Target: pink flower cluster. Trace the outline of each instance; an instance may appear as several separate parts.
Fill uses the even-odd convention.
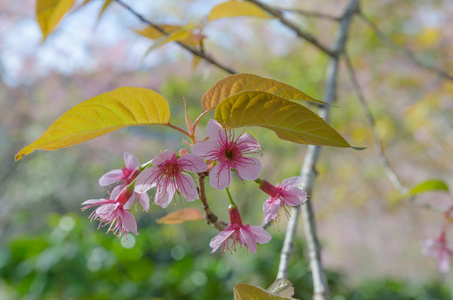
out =
[[[435,239],[429,239],[425,241],[422,250],[423,254],[430,257],[436,258],[438,262],[438,268],[440,272],[444,273],[448,273],[450,269],[450,265],[453,254],[453,251],[448,247],[446,237],[446,233],[444,230],[439,237]]]
[[[231,184],[233,173],[241,180],[256,180],[262,190],[270,195],[263,206],[266,222],[276,218],[280,207],[299,205],[306,201],[307,194],[299,188],[301,181],[299,177],[290,178],[275,186],[264,180],[258,179],[262,167],[259,160],[250,156],[262,150],[259,144],[248,132],[236,138],[232,130],[226,131],[216,120],[209,120],[207,130],[209,139],[195,143],[192,147],[192,153],[185,149],[181,150],[178,155],[173,151],[167,150],[156,156],[150,163],[140,166],[138,159],[129,153],[124,153],[125,167],[107,172],[99,180],[100,186],[107,186],[114,185],[109,197],[101,199],[94,199],[83,202],[83,210],[97,206],[89,218],[101,221],[98,227],[110,224],[109,230],[120,236],[129,232],[137,234],[137,226],[134,216],[130,211],[133,204],[139,202],[145,211],[149,210],[150,198],[147,191],[155,188],[154,203],[164,208],[168,206],[176,196],[183,198],[190,202],[199,198],[199,189],[194,178],[196,174],[209,175],[209,182],[212,187],[218,190],[223,190]],[[230,197],[231,204],[229,210],[231,223],[227,228],[212,239],[210,245],[214,251],[221,247],[223,251],[228,250],[235,250],[237,245],[241,247],[247,247],[253,254],[257,249],[257,244],[265,244],[272,238],[262,227],[258,226],[243,225],[238,209]]]

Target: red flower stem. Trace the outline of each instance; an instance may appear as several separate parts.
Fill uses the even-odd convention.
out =
[[[226,222],[220,221],[219,221],[218,217],[212,212],[208,204],[205,189],[205,184],[204,180],[207,174],[206,172],[204,173],[198,173],[199,185],[198,191],[200,200],[201,200],[206,217],[207,222],[208,224],[212,224],[214,227],[220,231],[223,231],[227,226]]]
[[[165,124],[161,124],[163,125],[174,129],[182,133],[192,139],[192,138],[191,134],[190,134],[184,130],[176,126],[169,123]]]

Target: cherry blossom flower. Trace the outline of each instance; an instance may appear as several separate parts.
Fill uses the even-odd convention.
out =
[[[192,154],[185,154],[178,158],[173,151],[167,150],[156,157],[153,161],[152,166],[143,171],[136,179],[135,188],[135,192],[142,194],[153,187],[156,187],[155,203],[163,208],[167,207],[177,192],[183,195],[188,201],[192,201],[198,198],[198,193],[196,185],[192,177],[183,173],[194,172],[204,172],[208,169],[202,158]]]
[[[139,168],[139,162],[137,158],[131,154],[125,151],[124,156],[125,165],[122,169],[118,169],[112,170],[103,175],[99,180],[99,186],[108,186],[118,182],[123,181],[120,185],[120,190],[125,186],[131,183],[137,176],[140,172]]]
[[[265,217],[265,223],[275,219],[278,215],[279,209],[280,207],[284,207],[285,211],[287,206],[295,206],[299,205],[303,203],[307,200],[307,193],[298,187],[302,184],[302,177],[291,177],[283,181],[281,186],[278,182],[276,186],[274,186],[265,180],[259,179],[256,180],[259,184],[260,189],[271,196],[263,203],[263,210]]]
[[[111,231],[120,238],[125,233],[127,239],[127,233],[131,232],[138,235],[136,222],[132,213],[125,209],[124,204],[134,197],[133,191],[129,187],[124,187],[122,191],[118,192],[117,190],[111,193],[110,198],[96,199],[87,200],[81,204],[86,206],[82,207],[82,211],[95,206],[100,206],[90,214],[90,220],[100,220],[99,227],[111,224],[107,232]]]
[[[438,267],[440,272],[445,273],[449,272],[450,268],[450,263],[453,253],[451,249],[449,249],[447,245],[445,232],[441,232],[443,233],[438,238],[434,239],[429,239],[425,241],[422,250],[423,254],[430,257],[437,258],[438,262]]]
[[[240,179],[251,180],[255,180],[262,171],[262,166],[258,159],[255,158],[245,157],[261,149],[259,143],[248,133],[242,135],[236,139],[231,131],[228,134],[217,121],[212,119],[208,122],[207,131],[210,140],[199,142],[193,145],[193,153],[211,162],[215,161],[217,162],[210,172],[210,185],[220,191],[230,185],[231,179],[231,170],[234,170]]]
[[[236,250],[236,244],[242,247],[247,246],[251,253],[255,253],[257,249],[257,243],[263,244],[267,243],[271,240],[271,236],[266,230],[259,226],[243,225],[237,206],[230,205],[229,212],[231,224],[224,230],[217,235],[210,241],[210,245],[213,249],[211,253],[215,252],[222,245],[222,251],[229,250]]]

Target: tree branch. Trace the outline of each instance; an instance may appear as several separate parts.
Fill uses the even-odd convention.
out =
[[[308,11],[300,9],[279,8],[277,8],[276,6],[275,9],[282,11],[296,13],[304,16],[309,17],[324,19],[332,21],[339,21],[340,19],[341,18],[330,15],[322,13],[310,11]]]
[[[297,36],[304,39],[316,47],[323,52],[332,57],[336,56],[335,52],[322,44],[311,34],[301,30],[298,26],[286,19],[280,11],[269,6],[263,3],[258,0],[245,0],[252,3],[258,6],[272,15],[278,19],[281,23],[285,25],[291,29],[295,32]]]
[[[442,78],[453,81],[453,75],[448,73],[441,69],[427,64],[417,59],[415,54],[410,50],[404,47],[400,46],[396,44],[378,28],[376,24],[375,24],[367,17],[361,12],[359,12],[358,15],[373,31],[377,35],[379,39],[393,49],[394,49],[405,55],[407,57],[416,65],[421,68],[426,69],[436,74]]]
[[[313,197],[301,207],[302,210],[303,220],[308,249],[308,252],[312,274],[314,289],[314,294],[313,299],[318,300],[323,300],[330,299],[330,294],[326,278],[323,269],[321,255],[321,248],[318,240],[316,228],[315,216],[312,205]],[[338,70],[339,66],[339,59],[344,50],[352,17],[359,9],[359,0],[351,0],[345,12],[340,19],[340,27],[336,39],[333,52],[337,55],[331,56],[327,71],[327,88],[323,98],[326,103],[333,104],[336,98]],[[316,164],[320,154],[321,147],[309,145],[302,167],[301,175],[304,179],[304,184],[306,192],[311,196],[316,175]],[[297,215],[300,208],[297,207],[289,222],[285,239],[285,244],[290,245],[295,236],[288,233],[293,232],[297,220]],[[282,254],[279,267],[279,274],[287,274],[289,266],[289,253]],[[326,106],[320,109],[319,114],[324,120],[328,121],[330,106]]]
[[[213,65],[221,69],[230,74],[236,74],[237,72],[230,68],[222,64],[213,58],[205,54],[204,51],[198,50],[180,42],[176,42],[183,48],[188,51],[192,53],[192,54],[201,58]],[[134,15],[143,22],[159,31],[161,33],[167,36],[168,34],[158,25],[148,20],[134,10],[128,5],[120,0],[113,0],[122,6]]]
[[[212,224],[214,227],[220,231],[223,231],[228,225],[224,222],[219,220],[217,216],[212,212],[208,204],[206,195],[205,190],[205,184],[204,180],[207,174],[203,173],[198,173],[199,184],[199,188],[198,191],[200,200],[201,200],[208,224]]]

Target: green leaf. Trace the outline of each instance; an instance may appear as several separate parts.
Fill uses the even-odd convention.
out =
[[[121,128],[130,126],[167,124],[170,116],[170,110],[167,101],[160,95],[152,90],[134,87],[122,87],[110,92],[99,95],[83,102],[70,109],[54,122],[43,134],[43,135],[31,144],[21,150],[15,157],[16,161],[38,149],[45,150],[55,150],[78,144],[115,130]]]
[[[444,181],[432,179],[433,180],[428,180],[421,183],[413,187],[409,192],[407,196],[410,196],[415,195],[421,193],[433,191],[442,191],[449,192],[449,190],[448,186]]]
[[[246,91],[263,91],[280,97],[289,100],[295,100],[315,102],[320,104],[327,105],[327,103],[313,98],[296,88],[284,83],[269,78],[265,78],[252,74],[242,73],[229,76],[219,81],[215,84],[206,92],[201,101],[203,110],[207,111],[215,109],[220,102],[233,95]]]
[[[47,37],[55,28],[59,22],[68,11],[74,6],[75,0],[37,0],[36,5],[36,12],[37,20],[41,29],[43,36],[42,41],[44,41]]]
[[[249,2],[235,1],[229,1],[227,2],[221,3],[214,7],[211,11],[208,16],[208,20],[213,20],[221,18],[230,17],[235,17],[244,16],[266,18],[272,18],[274,17],[268,14],[258,6],[254,4]]]
[[[252,285],[242,284],[237,284],[234,288],[234,300],[296,300],[290,297],[282,296],[277,295],[258,287]]]
[[[249,126],[257,126],[266,128],[275,132],[281,139],[297,143],[304,144],[341,147],[351,147],[349,143],[336,131],[320,117],[307,108],[299,104],[265,92],[255,91],[246,91],[232,96],[220,102],[215,111],[215,118],[219,123],[233,128]]]
[[[156,221],[159,224],[177,224],[182,223],[187,221],[200,220],[205,220],[205,218],[203,214],[200,210],[193,208],[184,208],[186,209],[182,209],[172,212],[161,218]]]

